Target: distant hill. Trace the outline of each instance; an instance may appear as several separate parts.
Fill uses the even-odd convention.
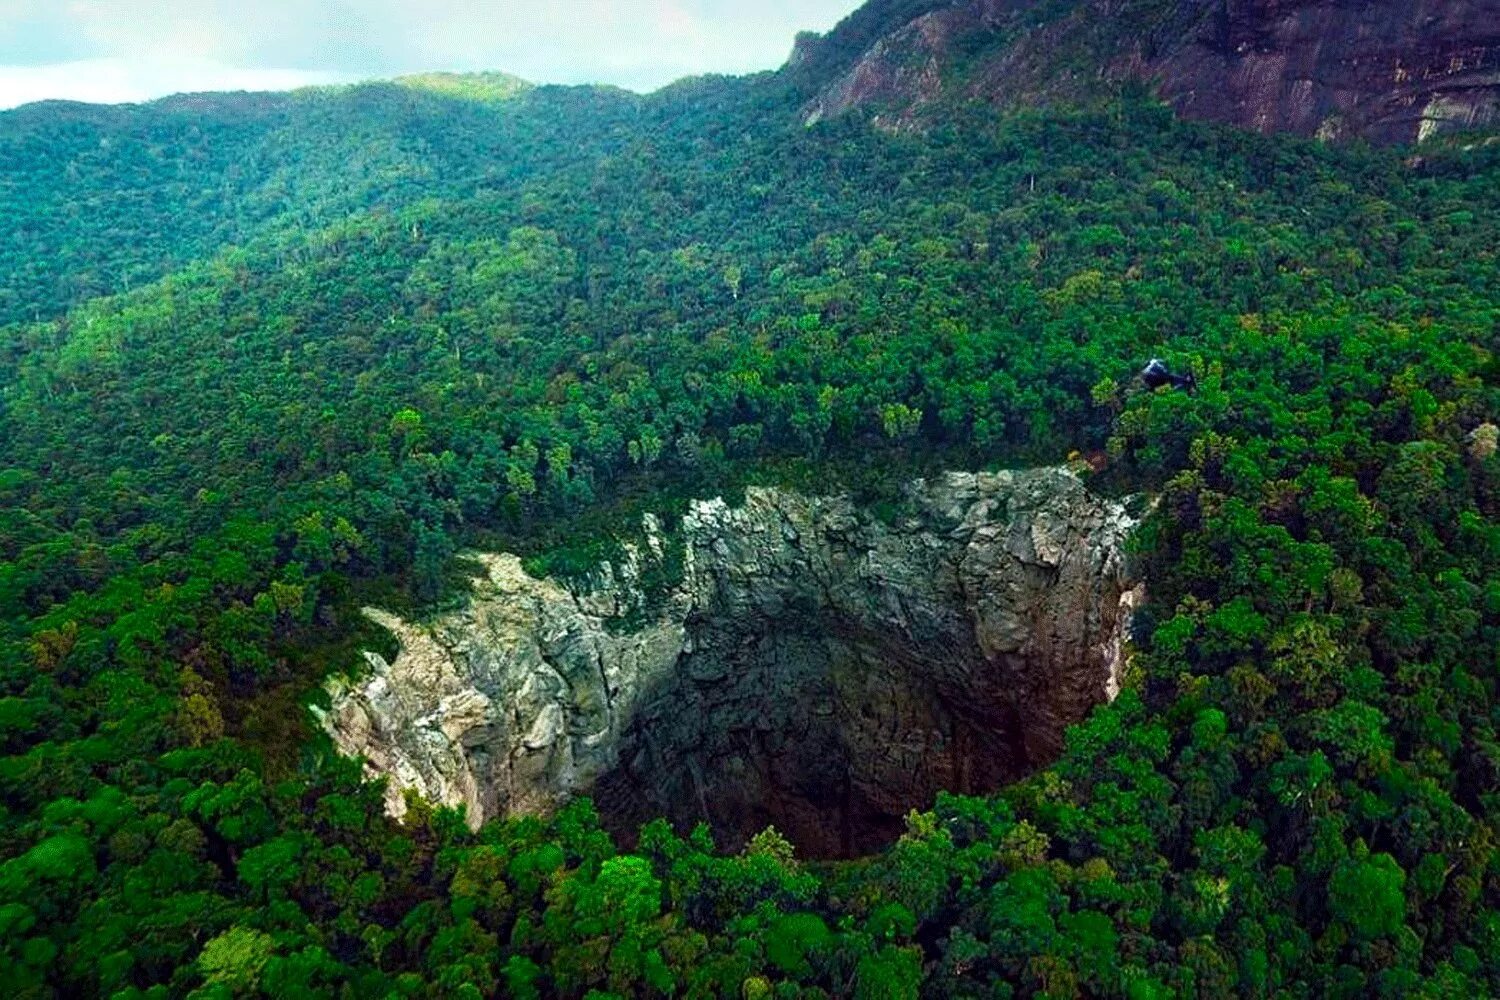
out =
[[[401,85],[440,94],[483,100],[507,100],[520,95],[534,88],[530,82],[508,74],[496,72],[464,73],[433,72],[399,77],[395,82]]]
[[[358,211],[513,181],[551,168],[609,139],[611,127],[633,112],[637,96],[605,88],[536,88],[507,74],[427,74],[388,82],[270,94],[192,94],[139,105],[101,106],[45,101],[0,114],[0,324],[51,318],[77,302],[134,288],[226,246],[245,243],[273,232],[315,229]]]

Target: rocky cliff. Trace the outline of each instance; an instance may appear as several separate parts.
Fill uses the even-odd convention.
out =
[[[1234,123],[1248,128],[1336,139],[1360,137],[1378,143],[1412,142],[1444,130],[1500,124],[1500,0],[954,0],[911,7],[880,0],[868,6],[862,22],[841,27],[826,38],[803,37],[788,69],[817,66],[824,75],[805,113],[810,121],[864,107],[890,126],[915,125],[944,100],[982,99],[1009,106],[1076,99],[1111,91],[1128,81],[1144,83],[1186,117]]]
[[[1021,776],[1055,756],[1065,728],[1117,691],[1121,643],[1137,593],[1122,548],[1135,520],[1126,505],[1092,495],[1066,470],[951,475],[912,484],[895,520],[882,520],[847,499],[752,488],[738,508],[719,500],[696,502],[670,537],[648,517],[644,542],[583,586],[530,578],[509,554],[479,557],[484,569],[465,608],[420,625],[370,610],[401,644],[393,662],[369,653],[370,674],[352,683],[333,683],[324,724],[343,752],[365,756],[374,772],[391,776],[389,806],[400,815],[405,787],[442,803],[466,805],[470,820],[551,810],[576,794],[592,794],[608,824],[624,834],[658,814],[684,824],[705,819],[731,844],[773,823],[811,855],[836,856],[874,850],[899,830],[905,811],[929,805],[939,789],[982,793]],[[642,583],[650,575],[672,581],[654,589]]]

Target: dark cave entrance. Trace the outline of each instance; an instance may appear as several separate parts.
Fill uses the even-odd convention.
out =
[[[1061,735],[1022,724],[1026,671],[1018,658],[985,659],[971,635],[936,634],[921,643],[807,609],[808,613],[733,620],[706,618],[690,623],[692,642],[670,679],[646,695],[619,745],[619,765],[596,781],[592,794],[608,829],[628,843],[645,821],[664,815],[681,831],[706,821],[721,847],[736,850],[767,826],[775,826],[808,859],[852,858],[882,850],[902,833],[907,812],[930,807],[939,791],[985,794],[1025,775],[1055,754]]]

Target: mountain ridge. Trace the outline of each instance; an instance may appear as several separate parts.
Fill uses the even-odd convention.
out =
[[[812,67],[827,71],[803,109],[809,123],[862,109],[890,128],[919,127],[953,102],[979,101],[1002,107],[1077,102],[1143,87],[1190,119],[1224,122],[1260,131],[1389,144],[1418,142],[1442,132],[1500,122],[1500,5],[1493,0],[1345,3],[1338,0],[1104,0],[962,0],[948,3],[873,3],[823,37],[801,37],[787,70],[795,76]]]

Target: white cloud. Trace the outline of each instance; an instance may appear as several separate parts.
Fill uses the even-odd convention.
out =
[[[205,91],[288,90],[311,85],[345,82],[348,78],[341,74],[297,70],[236,68],[206,60],[174,60],[170,62],[144,62],[115,57],[93,59],[36,67],[0,66],[0,110],[40,100],[58,99],[107,104],[145,101],[168,94]]]
[[[503,70],[540,82],[605,82],[647,91],[685,75],[709,72],[739,73],[776,67],[785,57],[797,30],[825,30],[859,5],[858,0],[483,0],[121,0],[0,0],[0,105],[51,96],[106,101],[138,100],[183,89],[276,88],[330,80],[377,77],[426,70]]]

